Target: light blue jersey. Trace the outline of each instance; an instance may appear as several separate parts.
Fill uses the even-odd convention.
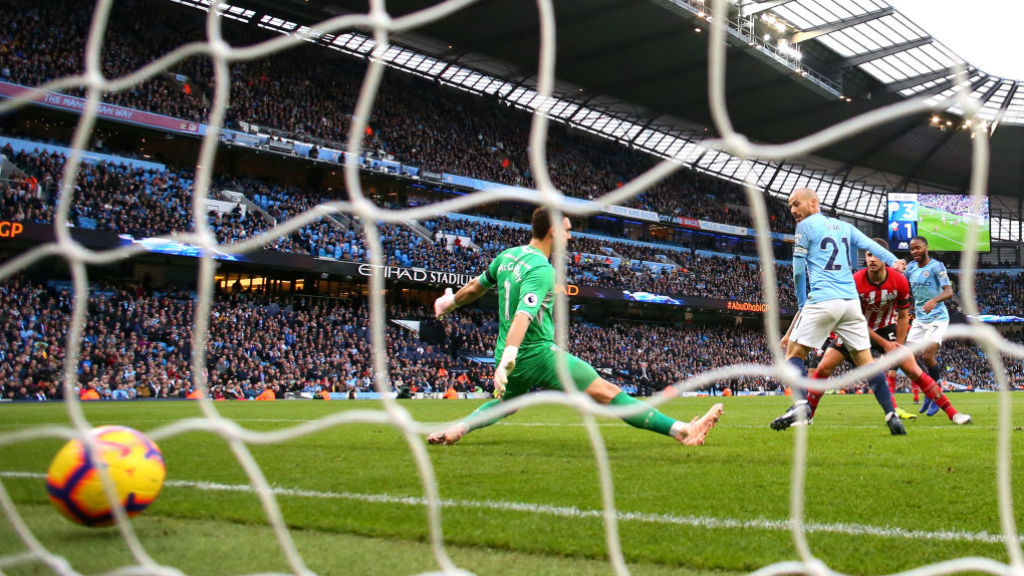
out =
[[[802,308],[805,303],[817,303],[833,300],[851,300],[859,298],[853,276],[853,265],[856,261],[858,249],[869,251],[888,265],[892,265],[898,258],[848,223],[816,213],[803,219],[796,227],[793,261],[794,279],[798,304]],[[810,295],[806,294],[808,279],[810,283]]]
[[[938,303],[930,313],[925,313],[922,309],[925,303],[941,293],[944,286],[951,285],[946,268],[943,263],[932,257],[925,266],[920,267],[916,261],[909,263],[905,274],[910,283],[915,309],[915,321],[922,322],[930,322],[944,320],[949,320],[949,313],[944,302]]]

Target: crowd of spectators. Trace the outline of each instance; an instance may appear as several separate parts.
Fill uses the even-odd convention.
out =
[[[212,308],[205,366],[212,398],[253,398],[268,389],[282,397],[287,393],[367,391],[374,389],[368,328],[368,309],[364,302],[309,297],[286,299],[244,292],[220,293]],[[153,292],[139,286],[103,287],[92,290],[75,387],[94,390],[100,399],[143,398],[185,398],[192,390],[191,343],[194,303],[189,293],[173,290]],[[57,399],[63,397],[62,374],[66,335],[71,309],[71,295],[66,288],[46,286],[17,277],[0,284],[0,300],[6,312],[0,320],[0,387],[3,399]],[[415,332],[390,324],[387,329],[388,366],[394,387],[415,386],[422,391],[443,390],[454,383],[466,390],[485,384],[488,371],[463,356],[488,354],[478,332],[453,327],[451,339],[438,344],[425,343]],[[389,318],[422,319],[427,309],[390,306]],[[459,317],[470,323],[479,320],[466,310]]]
[[[534,186],[527,157],[530,116],[524,112],[416,78],[388,74],[376,100],[364,146],[408,164],[512,185]],[[307,46],[256,61],[235,63],[231,68],[232,90],[227,120],[233,125],[252,124],[302,137],[333,142],[334,147],[343,147],[365,66],[316,47]],[[26,86],[82,72],[82,55],[93,3],[83,0],[55,5],[2,0],[0,4],[11,17],[0,53],[0,76]],[[205,38],[203,13],[167,3],[162,5],[130,0],[115,4],[103,48],[102,66],[106,77],[118,77],[139,68],[187,40]],[[618,187],[654,165],[654,158],[599,138],[552,125],[547,156],[552,181],[570,196],[592,199]],[[624,204],[676,216],[750,226],[743,190],[737,185],[684,169]],[[105,101],[201,122],[213,92],[212,69],[207,58],[188,58],[171,66],[178,79],[158,76],[129,90],[105,95]],[[268,31],[227,20],[223,22],[225,38],[236,44],[247,44],[271,37]],[[790,232],[793,224],[780,200],[769,200],[774,230]]]
[[[577,285],[761,302],[760,268],[755,262],[735,257],[702,255],[681,246],[632,242],[610,237],[576,234],[570,242],[569,280]],[[127,164],[103,161],[82,163],[71,209],[72,225],[145,237],[192,230],[191,206],[192,180],[182,171],[135,168]],[[423,222],[433,237],[433,242],[405,225],[382,225],[380,229],[386,263],[393,266],[422,267],[448,272],[471,273],[482,269],[504,248],[529,242],[527,228],[504,223],[452,219],[443,216]],[[230,244],[250,238],[328,199],[321,194],[251,179],[224,178],[215,182],[212,197],[229,200],[224,191],[241,192],[259,208],[250,210],[210,211],[209,223],[219,242]],[[25,181],[6,181],[0,189],[0,212],[4,217],[23,221],[50,222],[65,159],[62,154],[40,151],[15,153],[9,147],[2,151],[35,183],[53,193],[49,202],[43,202]],[[274,239],[264,248],[343,260],[368,261],[365,240],[359,226],[352,220],[321,219],[290,234]],[[1023,314],[1024,286],[1019,276],[982,272],[977,275],[978,306],[983,314]],[[795,301],[788,266],[777,266],[781,303],[790,307]],[[957,312],[956,301],[949,305]]]
[[[738,259],[692,256],[681,248],[634,243],[608,237],[576,235],[571,241],[570,281],[577,284],[655,292],[760,301],[761,284],[757,265]],[[133,235],[138,238],[193,230],[191,196],[193,183],[185,172],[134,167],[128,164],[104,161],[82,163],[74,192],[70,221],[76,226]],[[408,226],[388,224],[380,227],[386,264],[463,273],[481,270],[506,247],[528,243],[530,233],[523,227],[442,217],[423,223],[434,236],[433,242]],[[221,243],[230,244],[248,239],[326,200],[324,196],[298,188],[273,185],[253,179],[224,178],[214,183],[214,199],[231,200],[225,192],[242,192],[255,209],[210,210],[208,223]],[[265,244],[267,249],[353,260],[368,260],[363,232],[352,222],[323,219]],[[56,189],[66,160],[62,154],[40,151],[15,153],[7,147],[8,157],[52,192],[51,204],[57,200]],[[34,205],[23,201],[23,194],[13,193],[2,198],[2,211],[16,213]],[[33,210],[39,221],[52,219],[52,205]],[[659,262],[658,254],[668,255],[670,264],[652,269],[640,261]],[[791,290],[783,289],[783,303],[792,305]],[[790,277],[780,269],[780,277]]]
[[[204,369],[212,398],[251,399],[269,390],[276,397],[326,392],[359,393],[375,390],[366,301],[303,296],[275,296],[260,292],[229,290],[217,294],[212,309]],[[191,364],[191,329],[195,306],[190,293],[172,288],[156,291],[136,285],[105,285],[92,288],[80,359],[76,369],[76,393],[92,390],[100,399],[185,398],[193,391]],[[574,319],[570,327],[569,350],[593,364],[606,378],[648,394],[716,368],[741,363],[768,364],[771,358],[763,332],[753,328],[611,321],[602,326]],[[6,312],[0,319],[0,398],[16,400],[60,399],[66,393],[62,385],[65,341],[73,300],[66,285],[43,285],[15,276],[0,284],[0,304]],[[466,308],[444,320],[440,338],[423,339],[418,332],[389,322],[386,329],[386,358],[392,389],[431,393],[453,388],[461,392],[491,390],[492,365],[478,359],[492,357],[497,328],[492,312]],[[995,381],[982,350],[971,342],[951,341],[942,345],[941,356],[948,381],[975,389],[990,388]],[[711,390],[778,392],[779,383],[764,377],[745,377],[712,385]],[[431,311],[421,306],[391,304],[387,308],[388,319],[426,321]],[[1004,358],[1012,386],[1024,388],[1024,364],[1019,359]],[[1019,334],[1010,338],[1019,344],[1023,340]]]
[[[635,383],[641,392],[661,390],[668,386],[716,368],[739,363],[770,363],[771,359],[763,332],[749,328],[645,323],[614,321],[605,326],[590,324],[573,324],[570,336],[569,348],[576,355],[589,361],[607,377]],[[734,391],[744,390],[753,392],[778,390],[778,382],[760,377],[745,377],[737,380],[716,383],[714,388],[721,389],[727,386]]]
[[[1005,272],[979,272],[975,276],[975,289],[979,313],[983,314],[1006,315],[1019,315],[1024,316],[1024,276],[1018,274],[1012,275]],[[946,304],[952,313],[967,314],[960,288],[960,275],[955,273],[948,274],[957,296]]]
[[[922,194],[918,196],[918,201],[921,206],[945,212],[958,216],[965,217],[969,215],[973,215],[979,217],[985,221],[989,221],[989,207],[987,202],[982,202],[977,211],[974,206],[973,199],[969,196],[965,196],[945,194]]]
[[[0,80],[33,86],[56,79],[84,73],[83,60],[94,4],[83,0],[56,3],[15,0],[0,0],[0,11],[9,16],[0,34]],[[162,29],[163,34],[154,34],[151,26],[160,24],[161,19],[146,11],[155,8],[151,3],[135,2],[120,6],[110,20],[113,33],[105,35],[101,55],[101,70],[106,78],[116,78],[130,73],[174,48],[179,40],[168,33],[171,29]],[[165,75],[160,75],[122,91],[103,94],[103,102],[146,110],[193,121],[202,121],[207,114],[201,94],[188,94]],[[83,89],[64,89],[67,94],[84,96]]]
[[[570,276],[583,284],[606,288],[629,289],[667,295],[684,295],[762,303],[763,298],[760,266],[755,263],[737,257],[707,256],[697,255],[686,266],[662,267],[656,270],[637,264],[621,265],[614,269],[606,260],[586,258],[570,266]],[[792,284],[792,271],[788,266],[776,265],[776,275],[779,282],[779,299],[783,306],[795,307],[795,300]]]

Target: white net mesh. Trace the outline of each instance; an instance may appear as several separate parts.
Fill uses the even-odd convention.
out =
[[[327,34],[355,28],[373,29],[374,46],[349,133],[345,179],[350,200],[323,204],[245,242],[222,246],[209,228],[206,204],[221,129],[230,97],[230,64],[264,57],[304,42],[299,36],[284,36],[249,46],[231,46],[222,40],[220,10],[208,10],[206,42],[187,44],[127,76],[107,80],[100,71],[100,55],[113,1],[100,0],[96,5],[87,43],[84,74],[39,85],[36,94],[84,86],[88,101],[75,130],[72,153],[65,166],[54,224],[57,241],[28,251],[0,266],[2,280],[45,258],[57,255],[68,263],[73,280],[74,304],[64,365],[65,391],[73,391],[89,295],[86,266],[128,259],[144,250],[137,245],[97,252],[85,248],[71,237],[68,227],[78,169],[95,125],[101,94],[127,90],[192,55],[207,55],[214,65],[215,93],[197,164],[192,209],[195,232],[172,237],[201,247],[191,360],[196,389],[207,390],[205,370],[208,328],[214,285],[214,251],[231,254],[251,251],[333,212],[360,216],[375,273],[370,278],[370,315],[374,371],[378,392],[391,391],[385,347],[385,315],[382,248],[378,225],[426,218],[498,201],[524,200],[523,194],[506,191],[487,191],[423,207],[392,211],[379,208],[363,194],[357,159],[385,65],[377,56],[387,49],[390,34],[412,30],[466,8],[473,0],[450,0],[400,18],[391,18],[382,0],[371,1],[369,13],[336,17],[315,26]],[[416,463],[426,505],[432,550],[439,570],[446,574],[463,574],[446,552],[438,484],[422,436],[439,428],[419,422],[385,393],[382,411],[346,411],[273,432],[250,432],[223,415],[208,397],[199,400],[204,418],[179,421],[151,432],[154,441],[192,431],[212,432],[226,440],[259,498],[293,574],[311,574],[295,545],[270,484],[249,449],[254,445],[275,444],[347,423],[389,424],[401,432]],[[806,155],[844,138],[895,119],[956,104],[972,118],[979,104],[964,93],[930,105],[923,99],[913,99],[871,112],[786,145],[756,145],[731,128],[725,95],[725,30],[720,19],[710,28],[709,95],[715,126],[722,137],[702,143],[744,159],[779,160]],[[939,574],[967,571],[1024,575],[1024,566],[1011,496],[1011,400],[1002,354],[1024,358],[1024,347],[1011,344],[988,326],[951,326],[949,338],[975,338],[984,349],[1000,388],[998,464],[999,512],[1009,565],[983,558],[963,558],[919,568],[914,573]],[[618,519],[609,458],[595,416],[621,417],[639,411],[604,408],[566,384],[567,394],[541,393],[501,404],[502,414],[543,403],[569,405],[582,417],[599,471],[607,555],[616,575],[629,574],[618,535]],[[791,573],[827,574],[833,571],[816,558],[807,541],[804,519],[804,486],[807,458],[807,427],[797,428],[790,498],[790,528],[800,561],[767,565],[754,573],[760,575]],[[586,215],[589,209],[567,201],[550,179],[545,154],[549,119],[542,104],[532,118],[529,158],[537,189],[524,199],[550,209],[555,222],[564,215]],[[827,389],[845,386],[870,374],[872,368],[857,369],[825,385],[802,380],[786,367],[781,348],[773,347],[774,365],[734,364],[676,384],[676,390],[694,390],[714,382],[746,375],[769,375],[789,385]],[[0,481],[0,504],[28,551],[0,559],[0,568],[40,561],[61,575],[78,573],[67,561],[42,546],[26,524]],[[83,438],[92,427],[74,393],[66,394],[72,427],[33,427],[0,435],[0,445],[11,445],[41,438]],[[552,99],[556,29],[552,1],[538,0],[541,39],[536,89],[543,99]],[[117,526],[137,564],[116,573],[179,574],[177,569],[157,563],[145,550],[121,508],[115,507]],[[682,167],[682,163],[667,159],[626,185],[599,198],[600,203],[617,204],[639,194]],[[748,185],[747,197],[757,232],[760,261],[774,264],[764,195]],[[989,133],[975,122],[971,195],[977,200],[986,193]],[[761,265],[768,341],[781,332],[775,266]],[[974,287],[977,253],[965,250],[962,260],[963,300],[968,314],[978,315]],[[556,294],[556,338],[564,351],[568,326],[566,295]],[[558,284],[566,284],[566,244],[561,238],[554,248]],[[34,94],[0,103],[0,114],[28,105]],[[713,0],[710,15],[726,14],[726,0]],[[563,354],[558,369],[563,383],[571,382]],[[974,245],[979,230],[972,218],[967,244]],[[923,343],[903,353],[919,352]]]

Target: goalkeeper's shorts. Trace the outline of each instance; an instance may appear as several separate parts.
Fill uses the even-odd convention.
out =
[[[546,349],[542,348],[536,351],[521,352],[517,359],[515,368],[510,376],[503,399],[507,400],[522,395],[536,388],[552,390],[564,390],[558,375],[555,346]],[[582,392],[599,377],[597,371],[587,362],[567,352],[566,357],[573,386],[578,390]]]

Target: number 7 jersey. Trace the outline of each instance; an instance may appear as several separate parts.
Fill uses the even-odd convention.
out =
[[[478,277],[478,281],[487,288],[496,287],[498,292],[499,316],[499,331],[494,355],[498,359],[504,349],[507,333],[516,314],[521,312],[531,316],[531,323],[520,346],[521,352],[538,348],[549,348],[554,345],[554,331],[551,310],[554,299],[554,269],[542,252],[532,246],[526,245],[507,249],[494,258],[486,271]]]

